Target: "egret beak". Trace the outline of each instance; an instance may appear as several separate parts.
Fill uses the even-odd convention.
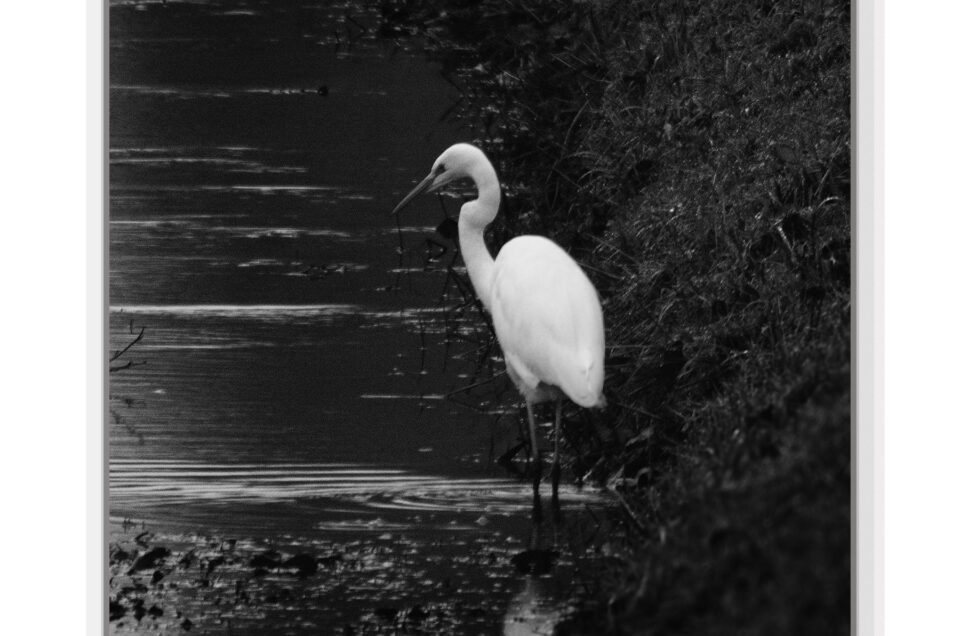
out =
[[[414,189],[409,192],[393,210],[392,214],[395,215],[421,193],[427,190],[433,185],[436,177],[432,172],[418,184]]]
[[[426,192],[434,192],[452,180],[450,172],[443,172],[435,173],[431,172],[427,177],[422,180],[415,188],[408,193],[394,209],[392,214],[395,215],[421,193]]]

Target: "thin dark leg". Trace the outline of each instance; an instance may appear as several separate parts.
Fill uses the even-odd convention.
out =
[[[529,401],[526,401],[532,455],[534,464],[533,501],[534,505],[533,516],[534,521],[539,522],[542,517],[541,503],[539,492],[539,487],[542,471],[542,466],[537,443],[536,426],[536,422],[532,405]]]
[[[561,470],[559,455],[559,443],[561,432],[561,420],[562,414],[561,401],[557,399],[555,409],[554,440],[554,452],[552,470],[552,504],[555,515],[559,516],[560,510],[558,493]]]

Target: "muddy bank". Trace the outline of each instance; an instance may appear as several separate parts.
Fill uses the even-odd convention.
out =
[[[365,527],[307,534],[249,537],[154,530],[148,524],[129,521],[114,524],[110,546],[109,617],[112,634],[159,631],[235,634],[327,633],[334,634],[408,633],[421,634],[549,633],[574,610],[571,601],[590,592],[583,585],[618,560],[610,524],[596,523],[596,516],[569,511],[562,524],[505,528],[495,516],[448,522],[432,531],[373,520]]]

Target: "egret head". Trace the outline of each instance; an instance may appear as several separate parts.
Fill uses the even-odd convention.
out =
[[[495,189],[496,204],[499,205],[499,184],[491,163],[480,149],[470,144],[458,143],[446,149],[435,161],[429,174],[412,190],[406,195],[392,212],[396,214],[422,192],[433,192],[459,179],[470,178],[476,183],[480,197],[484,199],[485,191]]]

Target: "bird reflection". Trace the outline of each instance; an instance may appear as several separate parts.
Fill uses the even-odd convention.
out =
[[[546,589],[546,584],[542,578],[529,577],[525,579],[524,587],[511,599],[503,620],[503,635],[509,636],[552,634],[562,617],[561,609],[550,597]]]

